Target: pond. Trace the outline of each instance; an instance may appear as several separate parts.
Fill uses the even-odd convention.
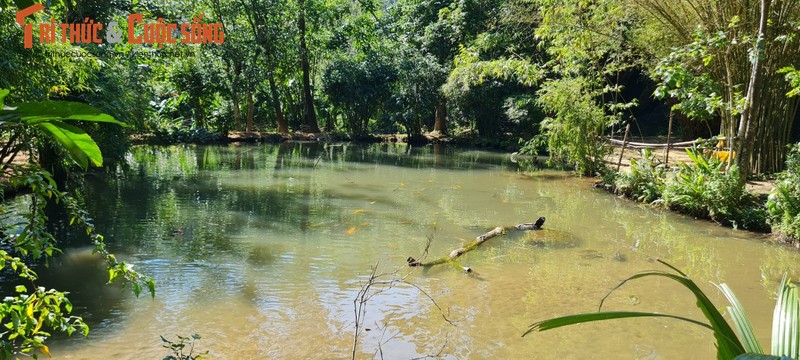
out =
[[[157,281],[157,296],[137,298],[102,285],[103,275],[85,249],[76,244],[47,271],[71,291],[77,312],[93,325],[90,337],[55,338],[50,347],[55,359],[162,358],[169,354],[158,336],[201,334],[197,349],[208,350],[214,359],[338,359],[351,357],[355,321],[354,300],[376,265],[378,273],[394,273],[401,280],[365,302],[364,331],[358,345],[356,357],[402,359],[438,355],[448,359],[519,358],[627,358],[644,359],[713,358],[713,334],[698,326],[665,319],[638,319],[583,325],[520,336],[532,322],[555,316],[596,310],[600,299],[624,277],[646,269],[666,269],[654,260],[663,259],[689,274],[721,306],[726,302],[712,284],[729,283],[749,312],[761,341],[769,342],[774,292],[783,273],[800,276],[800,257],[796,251],[769,244],[762,235],[729,229],[627,201],[591,187],[592,180],[553,170],[528,171],[509,155],[435,145],[411,148],[400,143],[364,146],[285,143],[280,145],[135,147],[128,156],[128,164],[103,175],[88,175],[86,190],[89,209],[111,249]],[[647,279],[630,283],[609,298],[604,309],[663,312],[702,320],[689,292],[669,282]],[[476,271],[468,275],[447,265],[424,269],[406,267],[407,256],[421,257],[430,239],[428,260],[443,256],[492,228],[533,221],[545,215],[547,231],[529,233],[511,231],[460,257],[460,263]]]

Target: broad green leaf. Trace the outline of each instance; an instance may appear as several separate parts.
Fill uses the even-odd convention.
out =
[[[50,135],[67,150],[70,157],[84,169],[88,168],[89,161],[96,166],[102,166],[103,161],[101,151],[95,141],[83,130],[74,126],[58,121],[37,123],[36,125],[46,133]]]
[[[155,282],[154,280],[150,278],[151,279],[147,279],[146,283],[152,298],[154,299],[155,295]]]
[[[10,93],[10,90],[6,89],[0,89],[0,109],[5,109],[4,100],[6,96]]]
[[[724,283],[717,286],[721,292],[725,295],[731,305],[727,309],[732,319],[734,324],[742,338],[744,347],[747,352],[757,354],[763,354],[763,351],[756,337],[751,324],[741,304],[731,289]]]
[[[97,109],[87,104],[77,102],[59,101],[42,101],[20,104],[12,112],[22,116],[22,121],[33,123],[56,120],[69,120],[99,122],[113,123],[121,126],[126,126],[126,124],[121,122]]]

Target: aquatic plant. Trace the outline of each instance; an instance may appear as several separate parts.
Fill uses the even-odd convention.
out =
[[[171,354],[163,358],[163,360],[198,360],[204,358],[204,355],[208,355],[209,351],[201,352],[195,355],[195,343],[201,339],[201,335],[194,334],[189,337],[177,335],[177,340],[173,341],[161,336],[161,339],[163,343],[163,347],[170,350]],[[187,350],[187,345],[188,347],[188,353]]]
[[[597,312],[563,316],[533,323],[522,335],[523,337],[535,331],[542,331],[582,323],[616,319],[650,317],[659,317],[679,320],[706,328],[714,332],[718,360],[739,359],[777,359],[800,358],[800,302],[798,298],[798,288],[784,276],[778,289],[776,305],[773,317],[772,339],[771,348],[772,356],[766,355],[755,336],[750,322],[741,305],[730,288],[724,283],[717,286],[730,302],[727,311],[739,336],[703,291],[687,275],[665,262],[658,261],[670,268],[672,272],[656,270],[645,271],[632,275],[613,288],[601,301]],[[601,311],[605,300],[618,289],[630,281],[650,277],[664,277],[679,283],[693,293],[698,307],[703,313],[708,323],[676,315],[647,312],[615,311]]]

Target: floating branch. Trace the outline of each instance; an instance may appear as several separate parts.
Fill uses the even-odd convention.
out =
[[[432,261],[423,263],[421,260],[417,260],[412,257],[408,257],[407,260],[408,265],[412,267],[416,267],[420,266],[427,267],[447,263],[468,273],[472,272],[472,268],[461,266],[455,259],[481,245],[490,239],[504,234],[504,227],[497,227],[492,230],[479,236],[474,240],[465,246],[451,251],[448,255]],[[519,230],[540,230],[545,221],[545,217],[540,217],[535,223],[525,223],[516,225],[512,228]]]

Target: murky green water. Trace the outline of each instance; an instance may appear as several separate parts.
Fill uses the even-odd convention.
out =
[[[88,194],[99,232],[105,234],[110,247],[157,280],[157,297],[136,298],[97,285],[103,278],[91,279],[82,248],[71,250],[54,269],[65,280],[75,273],[86,282],[71,285],[76,304],[93,325],[89,338],[73,337],[52,342],[51,350],[55,359],[159,359],[168,354],[158,336],[201,334],[198,347],[218,359],[338,359],[350,357],[353,340],[355,297],[375,264],[381,273],[396,271],[431,296],[454,325],[447,323],[433,302],[413,286],[400,284],[372,298],[366,305],[365,331],[357,349],[358,358],[404,359],[437,354],[450,359],[510,359],[629,358],[646,359],[713,358],[713,336],[701,327],[660,319],[630,320],[578,326],[520,337],[530,322],[554,316],[595,310],[601,297],[628,274],[647,269],[663,269],[654,259],[665,259],[690,274],[720,306],[725,303],[711,283],[728,282],[751,315],[761,340],[768,342],[773,302],[771,295],[784,270],[800,276],[798,252],[765,243],[761,237],[641,206],[591,188],[591,181],[552,171],[522,173],[508,155],[431,146],[411,149],[402,145],[346,146],[323,147],[318,144],[283,144],[279,146],[134,148],[128,166],[108,175],[90,177]],[[626,286],[607,301],[607,309],[666,312],[698,319],[702,317],[688,292],[666,281],[644,280]],[[550,236],[529,239],[526,234],[511,232],[462,257],[461,263],[478,271],[473,277],[444,266],[425,271],[404,267],[407,256],[419,257],[431,236],[430,258],[442,256],[493,227],[532,221],[546,215]]]

